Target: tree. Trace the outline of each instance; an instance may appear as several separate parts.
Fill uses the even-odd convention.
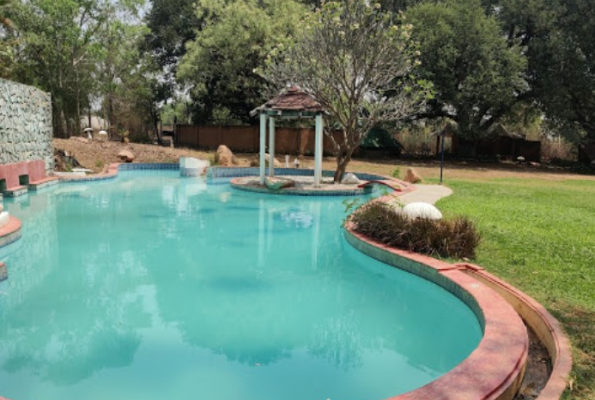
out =
[[[90,95],[93,91],[95,81],[93,77],[99,48],[95,40],[95,35],[105,20],[98,0],[29,0],[22,2],[14,2],[14,6],[10,9],[10,15],[19,29],[19,37],[21,50],[18,55],[18,61],[15,71],[16,78],[23,83],[34,85],[52,94],[53,122],[54,134],[58,136],[69,136],[80,132],[80,116],[84,108],[88,108]]]
[[[14,56],[13,51],[15,43],[11,36],[12,32],[14,31],[14,27],[11,21],[5,16],[5,12],[12,0],[0,0],[0,78],[6,78],[10,77],[12,69]]]
[[[139,22],[137,14],[140,7],[144,4],[144,0],[129,0],[116,3],[106,3],[103,9],[103,13],[106,17],[106,22],[98,32],[97,39],[101,46],[97,67],[98,94],[102,99],[102,107],[110,128],[110,135],[116,135],[127,130],[133,136],[146,138],[146,133],[153,124],[148,117],[151,113],[145,108],[146,96],[152,93],[151,87],[157,84],[151,73],[155,68],[149,55],[141,52],[141,45],[148,32],[148,28]],[[139,109],[139,103],[144,105]]]
[[[147,116],[152,111],[145,106],[147,93],[152,93],[156,81],[149,73],[150,58],[142,56],[139,50],[140,41],[146,33],[146,28],[139,22],[138,11],[144,4],[145,0],[121,0],[117,2],[110,0],[25,0],[21,2],[15,1],[9,12],[18,27],[19,43],[18,61],[14,74],[19,81],[36,86],[52,94],[53,119],[54,135],[63,137],[81,133],[81,118],[85,112],[91,113],[94,104],[101,103],[106,105],[108,120],[113,127],[127,129],[131,127],[131,121],[137,121],[135,128],[145,132]]]
[[[198,18],[194,5],[196,0],[151,0],[152,6],[145,19],[149,30],[145,36],[142,50],[152,57],[156,67],[156,71],[160,76],[159,83],[154,89],[154,97],[155,107],[175,97],[179,89],[176,77],[179,62],[186,53],[186,43],[196,38],[196,32],[200,31],[203,22]]]
[[[499,19],[510,41],[520,40],[528,60],[527,76],[531,87],[531,98],[541,107],[548,119],[566,138],[579,143],[595,143],[595,50],[595,44],[592,39],[595,35],[595,15],[593,11],[593,2],[588,0],[532,0],[526,3],[516,0],[493,1],[492,11]]]
[[[203,21],[202,29],[196,32],[196,39],[187,43],[187,52],[182,61],[178,73],[178,78],[188,88],[192,101],[192,106],[189,110],[195,123],[247,123],[249,119],[249,112],[266,100],[263,95],[264,79],[253,70],[264,63],[267,55],[274,46],[287,40],[294,32],[301,16],[307,11],[303,5],[291,0],[231,0],[227,2],[212,0],[199,0],[196,4],[197,18]]]
[[[425,0],[380,0],[375,3],[380,4],[382,9],[386,11],[394,12],[403,11],[408,7],[421,2]],[[309,5],[313,7],[320,7],[327,0],[301,0],[302,3]]]
[[[487,16],[479,0],[447,0],[438,3],[428,2],[409,8],[406,14],[413,26],[413,36],[420,44],[422,65],[420,75],[433,82],[436,93],[434,100],[428,103],[428,109],[416,117],[437,118],[447,118],[456,122],[457,130],[460,135],[477,143],[490,134],[492,126],[506,116],[520,97],[527,89],[524,73],[526,62],[517,43],[508,43],[495,18]]]
[[[321,104],[328,113],[331,127],[337,128],[343,132],[342,138],[336,141],[328,128],[325,133],[333,140],[336,151],[337,168],[334,175],[334,182],[340,181],[352,157],[353,153],[373,127],[384,121],[400,121],[423,106],[426,94],[424,82],[414,82],[410,76],[416,63],[417,50],[410,38],[411,26],[392,19],[390,14],[364,0],[348,0],[341,2],[326,2],[305,20],[305,29],[296,35],[295,42],[287,48],[281,48],[273,53],[263,75],[278,88],[291,84],[297,85]]]

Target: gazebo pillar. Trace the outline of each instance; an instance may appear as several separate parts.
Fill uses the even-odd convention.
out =
[[[275,146],[275,121],[274,117],[270,117],[269,120],[269,176],[274,178],[274,168]]]
[[[320,187],[322,176],[322,164],[323,142],[323,121],[322,116],[320,113],[316,115],[315,136],[315,157],[314,180],[314,187]]]
[[[259,156],[260,160],[260,184],[264,186],[265,174],[265,158],[266,136],[266,121],[267,117],[265,113],[260,113],[260,152]]]

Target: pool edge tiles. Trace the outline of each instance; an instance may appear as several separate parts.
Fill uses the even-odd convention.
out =
[[[365,254],[392,266],[405,270],[439,285],[457,297],[474,312],[482,326],[484,335],[476,349],[461,363],[443,376],[416,390],[389,399],[392,400],[429,400],[439,398],[445,400],[511,400],[519,388],[524,374],[528,353],[529,343],[525,325],[512,306],[493,290],[466,274],[457,267],[430,257],[388,247],[368,239],[354,231],[348,221],[344,230],[345,239],[355,248]]]
[[[114,179],[118,176],[118,172],[122,171],[152,170],[179,170],[179,164],[175,163],[111,163],[106,173],[94,175],[89,175],[78,177],[60,177],[60,183],[72,183],[89,182],[109,180]]]

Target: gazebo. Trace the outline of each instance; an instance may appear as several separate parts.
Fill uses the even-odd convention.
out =
[[[309,95],[296,86],[292,86],[279,93],[278,95],[261,106],[251,111],[250,116],[260,115],[260,163],[260,184],[264,186],[266,173],[265,162],[266,132],[267,120],[269,125],[269,176],[274,177],[275,135],[275,122],[276,118],[283,119],[310,118],[315,118],[315,153],[314,186],[319,187],[321,183],[322,173],[323,131],[323,118],[324,111],[322,105]]]

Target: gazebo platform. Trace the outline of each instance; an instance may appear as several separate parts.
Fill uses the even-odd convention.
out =
[[[314,176],[281,175],[276,177],[289,179],[295,182],[295,185],[290,187],[276,190],[270,189],[266,186],[260,183],[260,178],[255,176],[247,177],[235,178],[231,180],[231,186],[236,189],[241,190],[266,194],[281,195],[310,196],[352,196],[372,193],[374,186],[369,186],[361,187],[356,184],[335,184],[332,177],[323,177],[319,186],[316,186]]]

